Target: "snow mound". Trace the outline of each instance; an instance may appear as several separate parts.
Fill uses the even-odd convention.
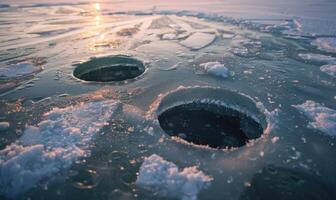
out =
[[[203,48],[209,45],[216,39],[216,35],[214,34],[197,32],[193,34],[186,39],[180,42],[181,45],[186,46],[186,47],[191,49],[192,50],[198,50]]]
[[[292,105],[304,114],[311,120],[314,122],[310,122],[309,125],[310,127],[315,128],[331,136],[336,136],[336,111],[313,101],[309,100],[304,103],[299,105]]]
[[[89,155],[88,147],[94,137],[107,122],[116,110],[118,108],[119,102],[112,100],[87,103],[81,103],[75,106],[70,106],[63,108],[55,108],[43,115],[45,119],[36,126],[28,126],[24,132],[23,136],[14,143],[10,144],[4,149],[0,151],[0,194],[9,197],[15,197],[34,186],[39,180],[49,177],[62,170],[70,167],[72,163],[80,157]]]
[[[6,79],[15,78],[32,74],[37,72],[41,70],[41,68],[40,68],[28,63],[19,63],[21,64],[16,64],[5,66],[7,67],[0,68],[0,79]]]
[[[210,186],[210,182],[214,179],[213,178],[204,174],[203,172],[198,170],[196,166],[184,168],[182,171],[179,171],[177,166],[173,163],[165,160],[161,157],[155,154],[154,154],[149,157],[146,157],[140,169],[139,176],[137,177],[136,184],[141,187],[148,190],[158,194],[159,196],[166,197],[176,198],[184,200],[197,200],[197,195],[201,190]]]
[[[208,63],[204,63],[200,64],[200,68],[201,66],[208,74],[216,76],[224,77],[224,78],[228,77],[229,73],[229,70],[222,64],[218,62],[206,62]]]
[[[324,65],[320,67],[320,70],[323,72],[327,73],[328,75],[336,77],[336,64],[330,64],[328,65]]]
[[[336,63],[336,58],[334,57],[320,54],[308,53],[300,53],[298,56],[304,60],[309,61],[317,62],[330,63]]]
[[[336,38],[332,37],[320,37],[322,38],[317,38],[317,39],[313,41],[313,45],[316,45],[320,50],[324,50],[328,52],[336,53]]]

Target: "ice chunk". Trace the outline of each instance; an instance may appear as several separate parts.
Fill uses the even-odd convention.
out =
[[[203,189],[209,187],[211,182],[213,178],[204,174],[204,173],[196,168],[196,166],[184,168],[181,172],[178,168],[174,163],[166,161],[161,157],[154,154],[149,157],[146,157],[140,169],[139,175],[137,178],[136,183],[138,186],[151,191],[158,194],[159,196],[166,197],[176,198],[184,200],[196,200],[199,192]]]
[[[294,105],[295,109],[296,108],[304,114],[311,120],[314,122],[310,122],[309,125],[310,127],[318,129],[323,132],[331,136],[336,136],[336,111],[313,101],[309,100],[304,103],[299,105]]]
[[[7,67],[0,68],[0,79],[5,79],[14,78],[22,76],[29,75],[33,73],[37,72],[41,70],[40,68],[28,63],[19,63],[21,64],[16,64],[5,66]]]
[[[336,64],[327,64],[329,65],[324,65],[320,67],[320,70],[323,72],[327,73],[328,75],[336,77]]]
[[[177,35],[173,33],[165,33],[167,34],[163,34],[162,37],[163,40],[176,40],[177,39]]]
[[[22,137],[15,142],[9,145],[4,149],[0,151],[0,196],[14,197],[34,186],[39,181],[44,178],[49,177],[60,170],[69,168],[73,162],[79,158],[88,154],[88,146],[94,137],[110,118],[118,107],[119,102],[112,100],[101,101],[86,103],[81,103],[75,106],[70,106],[63,108],[55,108],[43,115],[45,119],[36,126],[30,126],[26,128]]]
[[[208,74],[216,76],[224,77],[224,78],[228,77],[229,71],[224,65],[218,62],[206,62],[208,63],[204,63],[200,64],[200,68],[201,66]]]
[[[300,57],[305,60],[310,61],[317,62],[332,63],[336,63],[336,59],[335,57],[319,54],[308,53],[304,54],[305,53],[300,53],[299,56]]]
[[[181,33],[167,33],[162,35],[162,40],[178,40],[186,38],[189,34],[188,32],[185,32]]]
[[[198,50],[203,48],[209,45],[216,39],[216,35],[214,34],[197,32],[193,34],[186,39],[180,42],[180,44],[189,48],[193,50]]]
[[[10,124],[9,122],[3,122],[5,121],[1,122],[0,123],[0,131],[7,130],[9,128]]]
[[[320,50],[324,50],[328,52],[336,53],[336,38],[334,37],[320,37],[322,38],[317,38],[317,39],[313,41],[313,45],[316,45]]]

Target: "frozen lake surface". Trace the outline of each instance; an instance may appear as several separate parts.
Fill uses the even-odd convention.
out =
[[[66,2],[14,0],[10,2],[0,0],[0,198],[7,199],[184,199],[302,199],[308,196],[312,199],[335,199],[336,177],[335,139],[336,133],[336,2],[323,0],[269,2],[261,0],[249,1],[137,1],[102,1],[98,3],[83,1]]]

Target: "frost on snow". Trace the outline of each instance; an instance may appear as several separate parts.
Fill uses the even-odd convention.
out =
[[[229,70],[222,64],[218,62],[210,62],[206,63],[200,64],[200,68],[201,66],[204,70],[206,72],[209,74],[226,78],[227,77],[228,77]]]
[[[139,175],[137,178],[136,183],[138,186],[151,191],[158,194],[159,196],[176,198],[184,200],[197,200],[197,195],[203,188],[207,188],[210,184],[213,178],[204,174],[203,172],[198,170],[196,166],[184,168],[181,172],[178,168],[174,163],[166,161],[161,157],[154,154],[149,157],[146,157],[140,169]]]
[[[198,50],[203,48],[209,45],[216,39],[216,35],[214,34],[204,33],[198,32],[193,34],[186,39],[180,42],[180,44],[189,48],[193,50]]]
[[[9,145],[4,149],[0,151],[0,195],[4,195],[10,197],[14,197],[34,186],[37,182],[44,178],[49,177],[63,169],[69,168],[74,161],[80,157],[88,154],[88,147],[90,142],[103,126],[105,125],[119,105],[118,101],[109,100],[89,103],[81,103],[75,106],[70,106],[63,108],[55,108],[44,114],[44,120],[40,122],[37,126],[30,126],[26,128],[22,137],[15,142]]]
[[[303,113],[311,120],[314,122],[310,122],[309,125],[310,127],[315,128],[331,136],[336,136],[336,111],[313,101],[309,100],[304,103],[299,105],[294,105],[295,109],[296,108]]]

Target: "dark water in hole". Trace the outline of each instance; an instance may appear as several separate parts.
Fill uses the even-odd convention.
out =
[[[158,119],[163,130],[168,134],[172,136],[177,136],[195,144],[202,145],[208,145],[214,148],[239,147],[245,145],[248,140],[258,137],[262,134],[263,130],[260,124],[256,123],[254,120],[243,114],[229,108],[208,104],[200,104],[192,103],[178,106],[169,109],[161,114]],[[247,129],[244,127],[254,127],[251,129]]]
[[[144,71],[140,69],[136,66],[128,65],[112,65],[114,66],[105,67],[92,70],[82,74],[77,75],[75,74],[76,77],[86,81],[109,82],[110,81],[121,81],[134,78],[142,74]]]

